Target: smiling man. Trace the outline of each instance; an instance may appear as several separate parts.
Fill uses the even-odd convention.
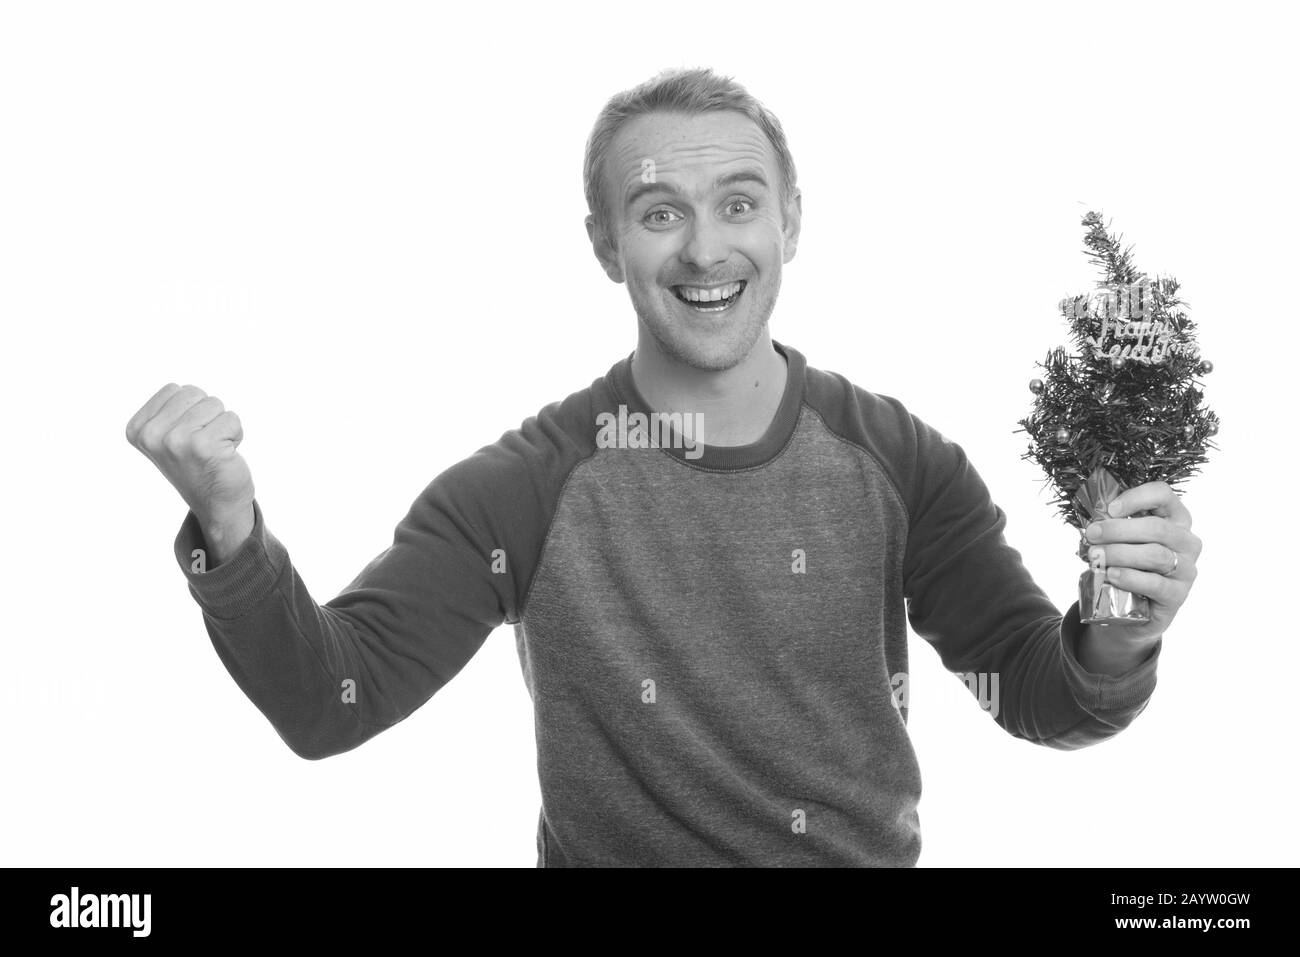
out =
[[[667,370],[725,373],[739,383],[751,372],[774,378],[784,364],[764,340],[780,287],[782,266],[794,257],[799,231],[801,200],[793,183],[793,164],[784,150],[784,164],[761,127],[745,114],[730,111],[695,114],[660,112],[639,115],[620,126],[598,126],[589,145],[587,169],[589,203],[594,207],[586,225],[604,269],[615,282],[626,282],[641,330],[634,366],[639,379],[659,378],[648,362]]]
[[[1081,626],[1077,602],[1062,616],[1003,537],[1006,518],[960,447],[907,411],[903,403],[808,366],[799,351],[770,339],[769,320],[799,237],[801,203],[793,162],[778,120],[736,83],[706,70],[670,71],[611,99],[599,116],[586,152],[587,232],[606,275],[626,285],[639,323],[636,349],[593,382],[432,480],[396,528],[393,542],[336,599],[318,605],[266,524],[238,446],[243,432],[237,416],[193,386],[165,385],[128,422],[127,437],[161,469],[190,506],[174,548],[220,660],[296,754],[313,759],[345,752],[405,718],[454,677],[499,624],[513,624],[524,677],[534,703],[542,804],[537,833],[538,865],[914,865],[920,852],[920,771],[906,730],[907,623],[935,649],[948,669],[967,677],[992,719],[1012,735],[1052,748],[1075,749],[1109,739],[1141,713],[1154,689],[1161,638],[1193,582],[1200,547],[1184,505],[1163,482],[1126,491],[1127,517],[1102,522],[1093,534],[1126,585],[1152,597],[1151,625],[1105,631]],[[688,443],[668,441],[649,422],[702,423]]]

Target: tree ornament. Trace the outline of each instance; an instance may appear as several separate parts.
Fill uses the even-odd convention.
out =
[[[1135,268],[1131,249],[1109,232],[1100,213],[1090,212],[1083,218],[1085,253],[1102,274],[1094,290],[1058,301],[1072,336],[1071,347],[1052,348],[1040,365],[1042,378],[1032,380],[1033,410],[1019,424],[1031,441],[1023,458],[1035,460],[1046,471],[1059,515],[1082,532],[1094,520],[1107,517],[1111,502],[1129,488],[1159,480],[1173,487],[1200,471],[1220,425],[1217,415],[1203,405],[1204,396],[1193,376],[1210,372],[1214,365],[1199,356],[1194,323],[1188,318],[1174,277],[1151,277]],[[1150,598],[1115,587],[1106,578],[1105,553],[1082,536],[1078,554],[1090,566],[1079,578],[1079,611],[1082,624],[1116,625],[1150,622]]]

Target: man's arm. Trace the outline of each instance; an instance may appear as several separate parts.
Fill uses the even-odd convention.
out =
[[[191,386],[182,391],[172,384],[160,391],[128,424],[127,437],[159,467],[191,506],[174,543],[175,556],[201,609],[213,647],[231,675],[295,753],[310,760],[348,751],[408,716],[460,671],[495,627],[517,618],[566,473],[590,450],[590,397],[577,392],[442,473],[425,488],[395,529],[392,545],[371,561],[342,593],[323,605],[313,599],[281,543],[269,530],[241,459],[232,452],[243,433],[237,419]],[[237,491],[221,509],[211,507],[211,477],[219,468],[227,479],[214,484]],[[218,436],[205,437],[214,424],[224,427]]]
[[[233,678],[297,755],[314,760],[350,750],[411,714],[460,671],[514,604],[509,576],[492,573],[491,526],[479,526],[467,513],[461,492],[465,470],[451,469],[428,486],[395,529],[392,545],[373,560],[338,597],[322,605],[314,601],[281,543],[267,528],[259,501],[253,501],[253,527],[235,551],[213,567],[205,567],[207,542],[194,511],[187,514],[174,543],[175,556],[201,609],[213,647]]]
[[[1135,641],[1125,640],[1121,626],[1109,626],[1105,628],[1095,624],[1082,625],[1076,645],[1076,658],[1086,670],[1095,674],[1119,677],[1133,670],[1150,657],[1160,636]],[[1121,629],[1121,634],[1116,634],[1116,629]]]
[[[903,424],[902,490],[911,520],[903,573],[910,621],[914,630],[935,648],[947,669],[960,674],[998,676],[997,723],[1014,736],[1059,749],[1075,749],[1103,741],[1127,727],[1146,706],[1154,690],[1161,639],[1158,635],[1146,648],[1109,644],[1110,637],[1080,624],[1077,600],[1063,616],[1032,578],[1017,551],[1005,540],[1006,513],[991,501],[989,490],[960,447],[909,413]]]

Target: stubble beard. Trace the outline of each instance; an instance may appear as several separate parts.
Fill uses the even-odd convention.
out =
[[[653,308],[644,306],[634,298],[633,302],[639,323],[653,337],[661,351],[675,361],[694,369],[711,372],[721,372],[733,368],[748,356],[766,328],[774,308],[781,281],[779,273],[770,288],[757,289],[752,283],[745,289],[745,295],[759,294],[749,306],[753,311],[745,325],[737,329],[728,328],[726,333],[727,341],[711,348],[675,331],[682,326]]]

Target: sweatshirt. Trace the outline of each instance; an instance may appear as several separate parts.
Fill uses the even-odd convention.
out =
[[[1077,600],[1063,616],[1034,581],[1003,533],[1007,518],[962,449],[891,396],[865,391],[838,374],[809,367],[796,349],[774,342],[789,371],[779,408],[761,440],[746,446],[691,445],[686,421],[638,429],[653,414],[632,380],[630,354],[589,386],[553,404],[431,480],[395,527],[392,541],[336,598],[316,602],[255,500],[253,532],[226,561],[204,572],[194,550],[206,547],[196,515],[188,513],[175,540],[175,555],[221,662],[294,753],[312,760],[346,752],[408,717],[457,674],[496,628],[511,624],[534,715],[541,803],[537,829],[537,866],[914,866],[920,854],[920,769],[907,732],[908,624],[979,697],[982,708],[1007,733],[1035,744],[1073,750],[1103,741],[1130,725],[1153,694],[1159,650],[1122,677],[1092,674],[1075,657],[1081,627]]]

